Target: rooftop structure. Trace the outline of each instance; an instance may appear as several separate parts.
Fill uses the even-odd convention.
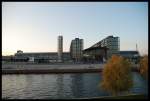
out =
[[[107,37],[102,40],[98,42],[92,46],[90,47],[107,47],[108,49],[107,54],[107,58],[111,57],[113,54],[119,54],[120,48],[120,41],[119,37],[107,36],[109,37]]]

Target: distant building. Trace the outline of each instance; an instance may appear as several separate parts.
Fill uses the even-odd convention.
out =
[[[20,50],[17,51],[18,54],[22,54],[24,52]]]
[[[120,41],[119,37],[118,37],[109,36],[105,38],[92,46],[90,47],[99,47],[97,46],[103,47],[107,47],[108,49],[107,54],[107,58],[109,58],[114,54],[119,54],[120,48]]]
[[[28,58],[29,60],[28,61],[32,63],[34,63],[34,57],[30,57]]]
[[[30,62],[35,62],[39,63],[42,62],[40,63],[44,62],[48,62],[46,63],[53,62],[61,62],[59,61],[58,60],[58,53],[56,52],[33,52],[31,53],[27,52],[25,53],[21,53],[23,54],[17,53],[15,53],[14,58],[15,59],[21,59],[19,60],[24,59],[26,59]],[[69,52],[63,52],[62,55],[62,59],[65,61],[69,61],[71,59],[70,54]]]
[[[13,56],[2,56],[2,61],[5,62],[11,62],[11,60]]]
[[[61,62],[62,62],[62,58],[63,48],[63,36],[58,36],[58,61]]]
[[[82,54],[83,46],[83,39],[75,38],[75,39],[71,41],[70,50],[71,58],[75,61],[80,61],[82,58],[83,52]]]
[[[10,56],[2,56],[2,59],[3,63],[6,62],[28,62],[29,58],[25,57],[19,57],[12,55]],[[20,54],[19,52],[18,54]]]
[[[70,53],[68,52],[63,52],[63,36],[58,36],[58,48],[57,52],[28,52],[24,53],[24,52],[20,50],[16,51],[18,52],[14,54],[16,55],[9,57],[3,57],[3,60],[7,61],[16,62],[29,62],[34,63],[32,62],[41,63],[48,62],[46,63],[53,62],[61,62],[65,61],[63,62],[69,61],[71,60]]]
[[[120,55],[124,57],[125,58],[126,58],[131,62],[135,64],[137,64],[140,60],[140,55],[138,51],[120,51],[120,53],[119,51]]]

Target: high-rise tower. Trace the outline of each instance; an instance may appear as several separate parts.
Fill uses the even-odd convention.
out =
[[[58,36],[58,62],[62,62],[62,58],[63,48],[63,36]]]
[[[83,42],[83,39],[75,38],[75,39],[71,41],[70,51],[72,59],[76,61],[80,61],[82,58]]]

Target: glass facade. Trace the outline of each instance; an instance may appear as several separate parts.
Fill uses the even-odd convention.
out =
[[[99,42],[93,45],[92,47],[97,47],[98,46],[105,47],[105,45],[108,49],[107,54],[107,58],[111,57],[113,54],[119,54],[120,48],[120,41],[119,37],[107,36],[109,37],[107,37]]]
[[[70,51],[72,59],[77,60],[77,61],[81,59],[82,57],[83,43],[83,39],[75,38],[76,39],[72,40],[70,48]]]

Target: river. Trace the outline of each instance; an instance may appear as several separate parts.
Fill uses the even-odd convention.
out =
[[[75,74],[37,74],[39,75],[34,74],[30,74],[26,75],[27,74],[11,75],[2,75],[2,98],[15,99],[63,99],[76,98],[80,98],[95,97],[106,96],[110,95],[110,94],[103,90],[99,85],[102,79],[101,73],[84,73],[78,74],[79,73]],[[132,75],[134,83],[134,86],[130,89],[130,93],[139,94],[148,94],[148,81],[141,77],[137,72],[133,72]]]

